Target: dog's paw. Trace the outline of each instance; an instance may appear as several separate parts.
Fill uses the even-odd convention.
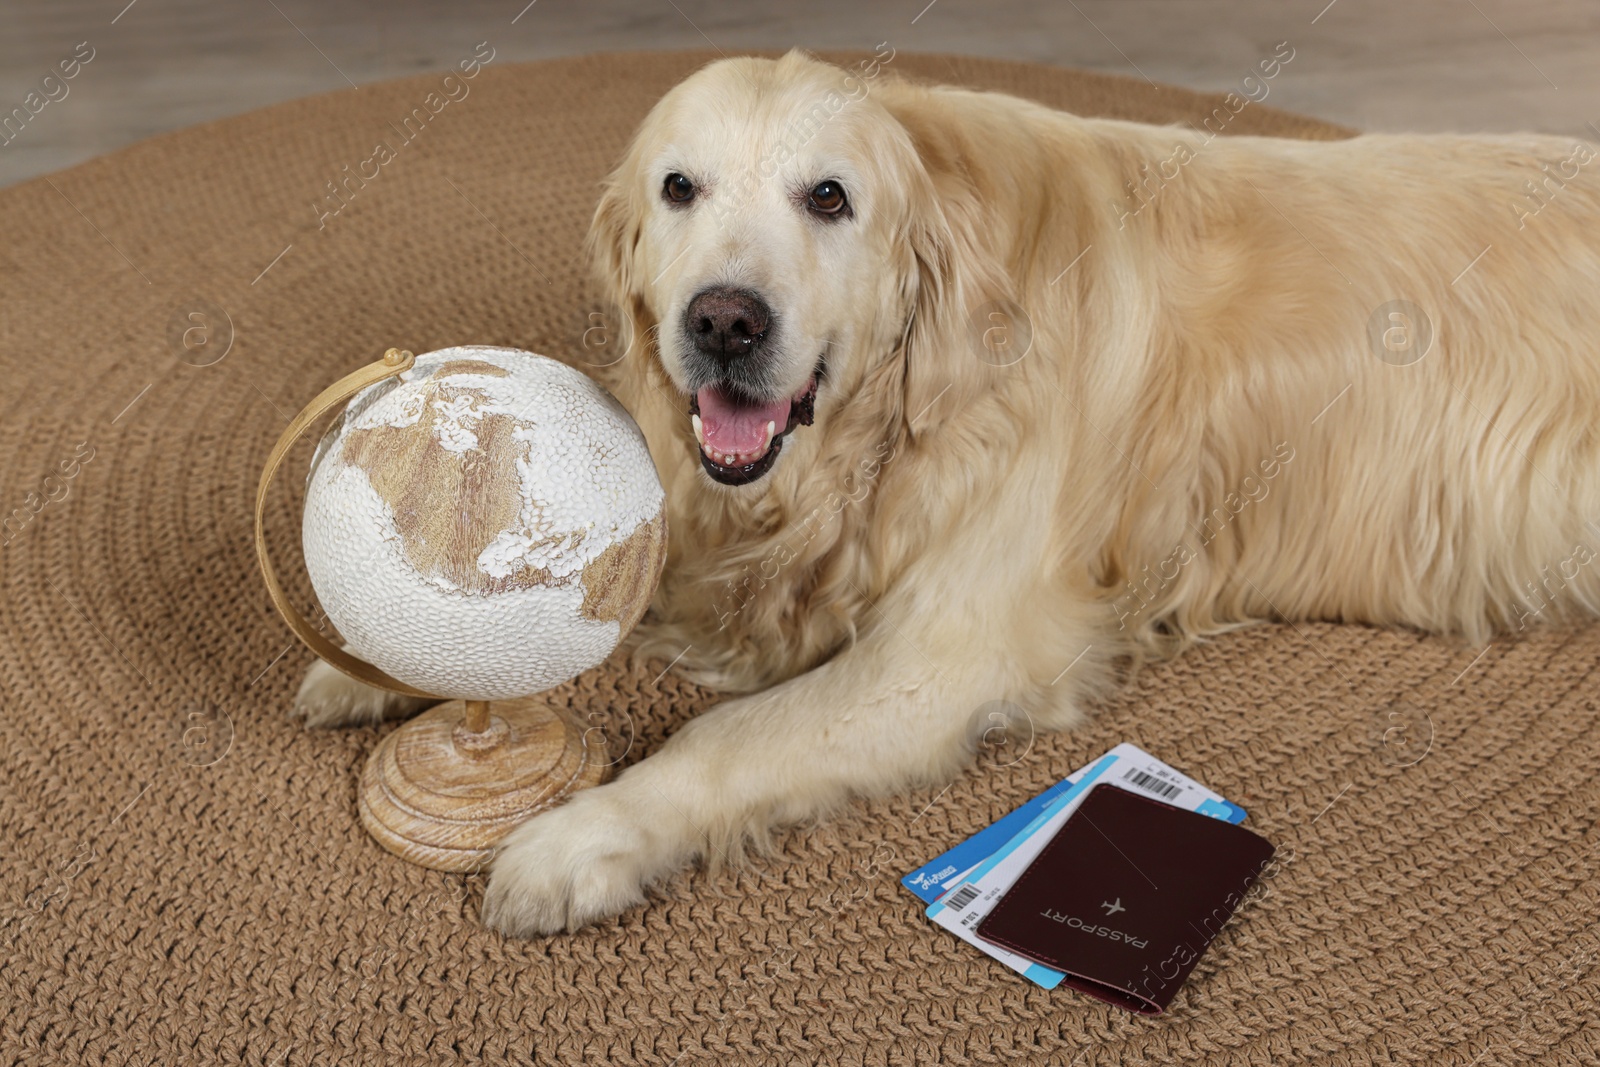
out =
[[[513,831],[500,846],[492,867],[481,913],[485,925],[511,936],[529,937],[571,930],[613,916],[645,899],[644,886],[675,868],[681,856],[658,827],[651,828],[643,814],[632,810],[615,783],[579,793],[554,810],[536,816]]]
[[[325,662],[319,660],[310,668],[299,689],[292,708],[293,714],[304,719],[309,727],[324,728],[372,724],[412,714],[431,703],[427,699],[409,697],[372,687],[352,678]]]

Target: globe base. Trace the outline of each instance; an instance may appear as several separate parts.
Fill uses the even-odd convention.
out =
[[[601,730],[586,730],[537,697],[492,703],[454,700],[435,706],[385,736],[368,759],[358,791],[361,823],[384,848],[404,859],[433,870],[471,873],[486,868],[499,841],[520,822],[557,804],[573,792],[602,782],[610,769]]]

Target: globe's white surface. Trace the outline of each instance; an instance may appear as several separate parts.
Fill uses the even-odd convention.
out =
[[[642,434],[619,403],[584,374],[548,358],[513,349],[463,345],[419,356],[411,370],[359,393],[318,446],[309,477],[302,532],[306,567],[320,602],[354,653],[409,685],[440,696],[489,700],[531,695],[565,681],[607,657],[646,608],[665,556],[664,494]]]

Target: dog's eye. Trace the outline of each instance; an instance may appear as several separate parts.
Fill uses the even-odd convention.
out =
[[[672,203],[686,203],[694,198],[696,190],[692,181],[681,173],[671,173],[666,177],[663,187],[663,196]]]
[[[807,196],[807,207],[814,213],[827,216],[838,215],[847,208],[847,199],[842,185],[836,181],[826,180],[815,186]]]

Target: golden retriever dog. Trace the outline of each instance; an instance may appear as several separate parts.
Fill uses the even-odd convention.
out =
[[[1600,169],[1591,145],[1548,136],[1365,136],[1319,144],[1082,118],[1005,95],[907,83],[790,54],[779,60],[732,58],[703,68],[659,101],[604,186],[590,234],[599,273],[626,322],[629,350],[609,382],[643,427],[667,489],[672,555],[638,644],[730,694],[645,760],[512,832],[490,869],[484,921],[514,935],[544,934],[604,919],[644,900],[645,887],[698,859],[719,863],[776,827],[820,816],[850,798],[943,783],[969,759],[995,700],[1012,708],[1019,730],[1067,727],[1129,667],[1227,629],[1262,620],[1330,620],[1414,628],[1480,643],[1495,633],[1593,613],[1600,599],[1594,553],[1600,494]],[[301,691],[301,708],[323,725],[403,712],[411,707],[317,667]]]

